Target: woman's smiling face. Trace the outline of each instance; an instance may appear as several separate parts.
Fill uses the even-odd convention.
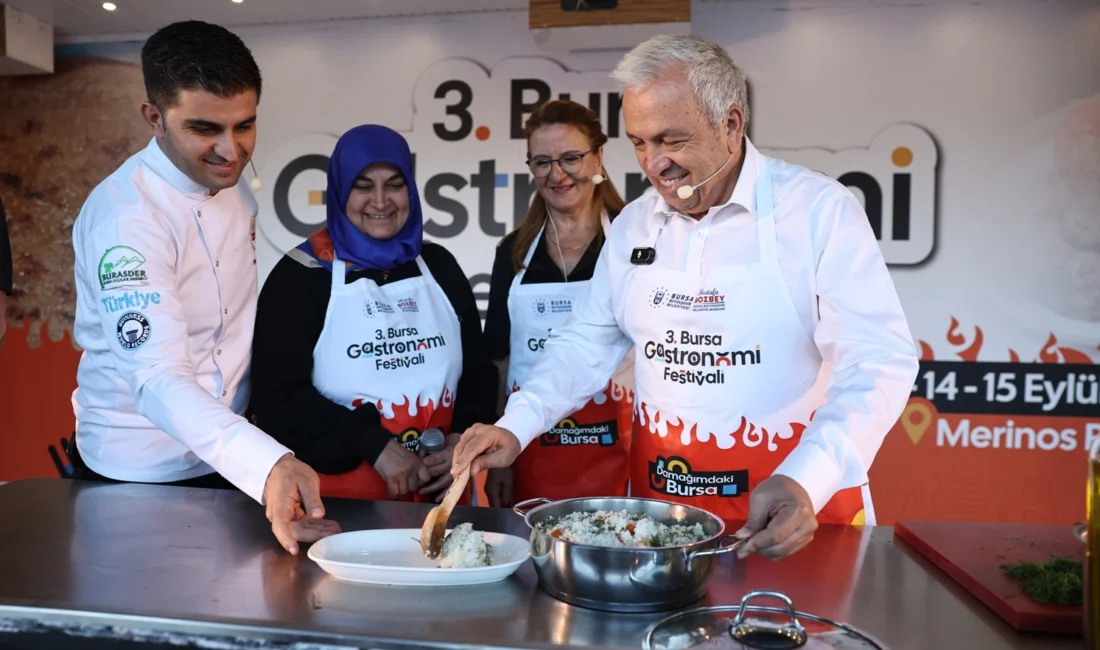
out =
[[[380,162],[373,163],[362,170],[353,183],[345,209],[346,216],[356,228],[365,234],[377,240],[386,240],[395,236],[405,224],[410,214],[410,196],[407,181],[397,167],[389,163]]]

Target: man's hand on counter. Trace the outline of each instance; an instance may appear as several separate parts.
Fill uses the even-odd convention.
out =
[[[470,467],[472,477],[487,469],[509,467],[523,450],[517,437],[509,431],[492,425],[476,424],[465,431],[456,448],[450,474],[456,477]]]
[[[314,470],[288,453],[282,457],[273,467],[267,478],[264,491],[267,517],[271,523],[273,532],[283,547],[292,554],[298,554],[298,542],[310,543],[340,531],[338,522],[323,519],[325,512],[320,496],[318,476]]]
[[[749,515],[746,524],[734,535],[739,538],[750,538],[738,552],[738,558],[743,559],[754,552],[773,560],[779,560],[794,554],[811,542],[818,525],[811,500],[805,489],[791,478],[781,475],[773,475],[759,484],[750,494]]]

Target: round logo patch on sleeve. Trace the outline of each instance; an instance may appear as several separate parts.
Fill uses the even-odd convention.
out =
[[[150,335],[151,328],[148,319],[142,314],[138,312],[127,312],[122,315],[117,324],[117,337],[123,349],[132,350],[138,348],[146,342]]]

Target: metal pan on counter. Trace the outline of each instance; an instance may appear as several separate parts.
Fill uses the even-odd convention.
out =
[[[569,604],[599,610],[624,613],[642,613],[679,609],[701,600],[705,595],[718,555],[735,551],[741,542],[726,532],[725,522],[710,512],[683,504],[639,498],[579,498],[566,500],[532,499],[519,503],[512,509],[523,518],[530,529],[531,557],[542,589],[552,596]],[[685,545],[658,547],[612,547],[578,544],[546,533],[538,526],[552,517],[561,517],[575,512],[624,511],[630,514],[646,515],[663,524],[700,525],[707,536],[701,541]]]
[[[688,610],[671,615],[648,627],[643,642],[643,650],[791,650],[890,650],[887,646],[868,634],[849,625],[802,612],[797,612],[791,599],[781,592],[758,590],[746,594],[739,605],[706,607]],[[783,608],[749,604],[753,599],[774,598],[783,601]]]

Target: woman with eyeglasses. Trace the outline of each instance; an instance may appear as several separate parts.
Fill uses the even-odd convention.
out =
[[[595,112],[573,101],[551,101],[538,108],[525,123],[529,167],[538,190],[522,224],[498,244],[492,275],[485,331],[488,351],[502,369],[504,397],[520,388],[539,358],[552,329],[562,326],[592,277],[610,223],[626,204],[602,168],[603,145],[608,141]],[[626,496],[628,487],[630,430],[629,392],[632,385],[632,354],[628,354],[612,380],[576,411],[528,446],[511,467],[489,471],[485,488],[491,507],[507,507],[530,498],[563,499],[590,496]]]

